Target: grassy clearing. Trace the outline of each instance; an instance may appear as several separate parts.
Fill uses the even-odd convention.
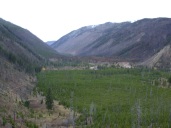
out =
[[[83,114],[80,117],[76,122],[78,126],[99,127],[117,127],[121,128],[130,127],[137,127],[146,128],[147,126],[160,127],[171,127],[171,89],[168,87],[164,88],[163,89],[158,81],[161,78],[168,78],[170,74],[166,73],[157,71],[153,71],[142,69],[115,69],[110,68],[96,71],[90,70],[70,70],[50,71],[46,71],[38,74],[38,84],[37,86],[39,90],[45,93],[49,86],[53,91],[53,95],[56,100],[60,101],[60,104],[79,112]],[[167,84],[166,82],[163,84]]]

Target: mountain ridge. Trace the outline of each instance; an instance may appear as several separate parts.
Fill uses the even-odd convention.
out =
[[[125,59],[129,60],[133,60],[137,62],[143,62],[150,58],[156,54],[160,51],[166,46],[171,44],[171,18],[156,18],[152,19],[146,18],[133,22],[134,23],[129,22],[117,23],[107,23],[99,25],[93,28],[87,27],[83,27],[77,30],[71,32],[62,37],[54,43],[52,45],[53,48],[60,53],[66,54],[70,54],[74,56],[97,56],[117,58]]]

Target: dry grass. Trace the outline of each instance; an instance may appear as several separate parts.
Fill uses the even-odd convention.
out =
[[[25,107],[23,105],[21,97],[15,93],[11,90],[6,90],[8,91],[1,91],[0,96],[0,128],[6,128],[11,126],[10,121],[10,116],[14,121],[14,111],[16,114],[15,119],[15,123],[17,127],[25,128],[25,122],[31,122],[36,124],[37,126],[42,127],[48,126],[49,127],[55,128],[59,127],[63,128],[68,127],[72,127],[71,124],[72,123],[70,114],[71,114],[70,110],[61,105],[59,105],[58,101],[54,101],[54,105],[53,110],[48,111],[46,108],[45,101],[45,97],[39,95],[32,97],[34,96],[29,96],[28,99],[29,102],[30,100],[30,105],[29,109]],[[7,122],[5,126],[3,126],[3,118],[4,116],[7,120]],[[43,102],[41,105],[41,101],[43,100]],[[21,116],[22,114],[23,116],[23,117]]]
[[[44,126],[55,127],[53,128],[60,127],[71,127],[72,124],[71,115],[72,112],[68,109],[61,105],[60,106],[58,101],[54,101],[54,105],[53,110],[48,111],[46,108],[45,101],[45,97],[39,95],[35,97],[31,97],[28,99],[30,102],[30,110],[33,110],[34,112],[35,118],[30,119],[35,121],[34,122],[40,127]],[[41,105],[41,101],[43,100],[43,102]],[[77,115],[79,115],[78,113]]]

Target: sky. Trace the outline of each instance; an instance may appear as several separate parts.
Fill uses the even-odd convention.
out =
[[[64,35],[72,31],[84,26],[101,24],[107,22],[123,22],[128,21],[133,22],[145,18],[149,18],[166,17],[171,18],[171,7],[170,0],[0,0],[0,17],[15,24],[27,29],[44,41],[50,41],[57,40]]]

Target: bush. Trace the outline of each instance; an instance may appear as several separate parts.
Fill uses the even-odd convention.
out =
[[[171,75],[168,79],[168,81],[171,85]]]
[[[53,106],[53,98],[51,89],[49,88],[47,92],[46,99],[46,107],[48,110],[52,110]]]
[[[28,128],[37,128],[39,127],[35,124],[31,122],[26,121],[25,123]]]
[[[5,126],[7,122],[6,118],[4,117],[2,118],[3,122],[3,126]]]
[[[41,101],[41,104],[43,104],[43,98]]]
[[[29,108],[30,104],[30,101],[25,101],[24,104],[25,107]]]
[[[9,61],[12,61],[10,62],[15,63],[17,60],[15,55],[11,53],[9,53],[8,57]]]

